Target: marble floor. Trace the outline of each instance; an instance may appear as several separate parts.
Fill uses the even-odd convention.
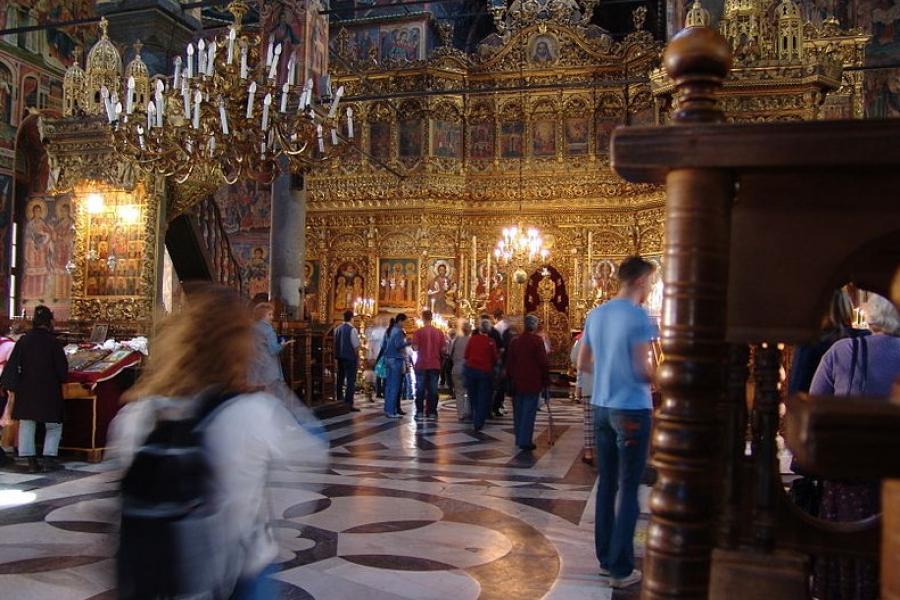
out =
[[[611,591],[599,576],[593,548],[593,492],[596,476],[580,459],[583,440],[581,405],[554,399],[554,444],[550,445],[547,411],[538,412],[535,452],[519,454],[513,443],[511,414],[490,422],[480,434],[457,422],[454,404],[443,399],[437,421],[391,420],[383,417],[379,404],[360,402],[361,411],[323,421],[331,446],[331,465],[317,472],[286,462],[274,468],[269,486],[276,534],[282,548],[274,576],[281,599],[363,599],[370,600],[427,599],[637,599],[639,588]],[[119,474],[104,463],[67,462],[64,470],[40,475],[27,475],[12,469],[0,470],[0,597],[9,600],[95,600],[115,598],[113,573],[115,496]],[[643,512],[638,527],[636,553],[641,556],[646,527],[646,487],[641,490]]]

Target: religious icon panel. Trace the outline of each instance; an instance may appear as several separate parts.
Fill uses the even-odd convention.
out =
[[[354,262],[350,261],[341,262],[335,274],[332,297],[332,318],[341,319],[344,311],[353,309],[354,300],[365,296],[365,290],[363,270]]]
[[[86,297],[132,297],[141,293],[141,279],[144,254],[144,224],[142,206],[138,197],[126,192],[110,191],[93,195],[98,203],[95,207],[91,208],[92,194],[87,197],[86,241],[87,255],[85,262]]]
[[[70,195],[56,196],[42,195],[32,197],[26,204],[26,220],[22,242],[24,263],[20,289],[23,308],[30,311],[36,304],[44,304],[51,308],[60,320],[67,319],[72,280],[71,275],[75,236],[75,224]]]
[[[556,121],[553,119],[541,119],[533,122],[532,127],[532,135],[533,141],[532,150],[534,156],[555,156],[556,152]]]
[[[528,50],[529,61],[534,64],[539,66],[544,65],[548,66],[556,63],[559,57],[559,48],[557,40],[554,36],[547,34],[536,35],[529,43]]]
[[[314,319],[318,317],[319,313],[319,294],[320,286],[319,282],[321,265],[319,260],[306,260],[304,266],[304,303],[305,311]]]
[[[423,123],[421,119],[410,119],[398,122],[399,132],[399,154],[400,158],[410,158],[417,159],[421,157],[422,153]]]
[[[460,297],[459,281],[455,258],[431,258],[427,264],[426,307],[438,314],[449,316],[456,314]]]
[[[412,61],[424,59],[424,30],[421,24],[415,23],[411,24],[407,23],[393,27],[382,27],[380,31],[381,39],[381,60]]]
[[[566,153],[569,155],[582,155],[587,154],[589,141],[589,120],[584,117],[577,117],[575,118],[567,118],[564,122],[565,143]]]
[[[418,288],[418,258],[384,258],[379,260],[378,306],[380,310],[391,312],[399,312],[403,310],[417,310]]]
[[[615,119],[603,118],[599,118],[596,123],[596,139],[597,141],[596,152],[598,156],[605,156],[609,154],[610,148],[610,143],[612,132],[616,126],[620,125],[622,121]]]
[[[451,158],[457,158],[461,157],[462,142],[462,125],[458,123],[442,120],[432,120],[432,156]]]
[[[521,122],[507,122],[501,124],[500,140],[501,150],[501,156],[504,158],[521,158],[523,155],[523,140],[524,124]]]
[[[391,128],[389,123],[385,122],[375,122],[370,125],[369,146],[369,153],[375,158],[385,162],[389,160],[391,148]]]
[[[471,159],[494,159],[494,141],[495,135],[494,126],[494,122],[489,120],[482,120],[473,122],[469,124],[469,129],[471,141]]]

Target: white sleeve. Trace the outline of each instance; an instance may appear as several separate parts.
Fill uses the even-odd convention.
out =
[[[359,336],[357,329],[355,327],[351,329],[351,344],[354,350],[358,349],[360,345]]]

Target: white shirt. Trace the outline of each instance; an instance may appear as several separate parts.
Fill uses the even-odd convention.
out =
[[[370,328],[368,332],[368,359],[373,361],[377,359],[379,353],[384,340],[385,334],[387,330],[387,326],[376,326]]]
[[[248,552],[242,568],[242,575],[256,575],[278,556],[278,544],[264,533],[266,522],[275,515],[269,515],[270,500],[265,490],[270,466],[274,460],[288,460],[320,465],[327,461],[327,444],[300,425],[275,397],[265,393],[251,393],[232,399],[208,424],[204,438],[215,475],[217,498],[226,513],[224,522],[231,528],[224,534],[230,548],[237,548],[239,544],[248,545]],[[196,410],[198,399],[177,399],[156,397],[130,403],[121,409],[111,425],[112,456],[124,470],[129,467],[135,453],[155,426],[157,411],[163,408],[185,412]]]

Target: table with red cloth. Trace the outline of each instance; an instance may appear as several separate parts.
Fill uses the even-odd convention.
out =
[[[136,367],[142,362],[143,354],[129,349],[121,349],[102,355],[98,360],[78,361],[75,356],[70,358],[69,380],[64,386],[65,407],[63,433],[60,449],[84,452],[89,462],[99,462],[106,445],[109,425],[121,406],[121,396],[134,382],[136,375]]]

